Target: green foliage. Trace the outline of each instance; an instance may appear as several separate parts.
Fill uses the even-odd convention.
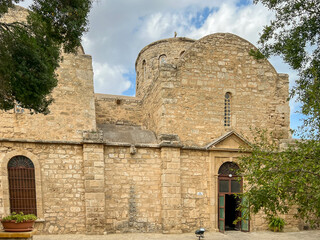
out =
[[[250,49],[249,54],[251,56],[252,56],[257,60],[265,59],[265,56],[258,50]]]
[[[88,0],[53,0],[49,1],[45,0],[34,0],[34,4],[30,7],[33,12],[33,16],[36,20],[34,21],[43,21],[45,24],[45,31],[48,35],[53,40],[57,43],[62,44],[66,52],[75,52],[75,49],[80,46],[81,42],[81,37],[83,32],[87,31],[87,16],[89,12],[91,7],[92,1]]]
[[[0,220],[3,221],[12,221],[12,220],[16,221],[16,223],[24,222],[30,220],[35,220],[38,218],[33,214],[28,214],[26,215],[22,212],[19,213],[13,212],[9,215],[10,216],[4,217]]]
[[[304,124],[298,133],[302,140],[294,142],[284,149],[279,149],[279,142],[265,131],[258,130],[253,133],[255,137],[251,147],[252,155],[243,156],[240,160],[240,166],[247,182],[244,195],[249,199],[251,211],[255,213],[261,210],[271,219],[281,213],[288,213],[290,208],[297,209],[296,216],[307,221],[312,226],[319,226],[320,222],[320,96],[320,36],[319,32],[320,26],[320,1],[316,0],[303,1],[299,0],[254,0],[254,3],[261,3],[271,10],[275,12],[275,19],[265,28],[260,36],[260,50],[263,56],[277,55],[283,58],[293,69],[298,71],[299,78],[291,92],[291,97],[296,96],[302,104],[301,112],[306,116]]]
[[[17,102],[24,108],[32,109],[37,113],[42,113],[46,114],[50,111],[48,107],[53,100],[50,94],[57,84],[57,77],[55,70],[59,67],[61,47],[66,52],[75,52],[80,45],[81,36],[87,29],[87,15],[91,7],[92,0],[75,0],[71,1],[61,0],[54,0],[50,1],[42,0],[34,0],[33,4],[26,23],[6,23],[0,22],[0,109],[11,110]],[[21,0],[9,0],[0,2],[0,16],[6,13],[8,9],[14,7],[13,3],[17,3]]]
[[[285,220],[279,217],[275,217],[273,216],[268,219],[269,220],[269,224],[268,225],[270,230],[274,231],[275,232],[282,231],[286,223],[285,224]]]
[[[320,71],[320,36],[319,32],[320,26],[320,0],[310,0],[306,1],[298,0],[254,0],[254,3],[261,3],[271,10],[275,12],[275,19],[269,25],[264,28],[259,40],[261,53],[266,56],[275,55],[281,56],[293,69],[298,71],[299,78],[296,82],[295,88],[291,91],[291,96],[297,95],[297,100],[302,102],[302,112],[307,117],[304,125],[307,129],[305,130],[311,130],[311,134],[319,139],[320,121],[320,85],[319,81]]]
[[[279,148],[279,142],[275,139],[273,135],[263,130],[257,130],[251,134],[255,137],[250,147],[247,151],[251,151],[251,154],[244,154],[239,160],[240,173],[245,179],[243,196],[249,201],[251,212],[256,213],[260,211],[264,212],[268,218],[281,214],[285,214],[291,209],[297,209],[295,216],[304,220],[312,226],[317,226],[320,222],[320,142],[316,140],[300,141],[293,142],[281,150]]]

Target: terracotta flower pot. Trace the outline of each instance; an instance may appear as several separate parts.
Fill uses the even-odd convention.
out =
[[[33,230],[33,226],[35,221],[33,220],[29,220],[24,222],[16,223],[15,219],[10,221],[1,221],[2,225],[3,225],[4,231],[9,232],[22,232],[31,231]]]

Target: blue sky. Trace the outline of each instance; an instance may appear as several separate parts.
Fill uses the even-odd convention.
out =
[[[173,37],[175,31],[180,36],[198,39],[216,32],[228,32],[236,34],[256,45],[263,26],[268,24],[274,14],[261,5],[253,5],[251,0],[173,0],[101,0],[94,2],[89,18],[90,24],[90,30],[83,38],[83,45],[86,53],[92,55],[93,59],[95,93],[101,93],[134,96],[135,92],[135,60],[140,50],[145,46],[160,39]],[[292,87],[296,78],[296,73],[283,63],[280,58],[272,57],[270,61],[279,73],[287,73],[290,77],[290,86]],[[291,111],[291,127],[295,129],[299,124],[300,115],[295,113],[300,106],[292,99],[290,103]],[[22,5],[27,6],[33,1],[27,0]]]

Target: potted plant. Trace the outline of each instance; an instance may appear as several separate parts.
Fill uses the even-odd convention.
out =
[[[19,232],[32,231],[34,223],[37,218],[34,214],[23,214],[23,212],[18,213],[12,212],[11,215],[4,217],[1,220],[2,226],[3,224],[4,231],[11,232]]]
[[[268,225],[270,230],[275,232],[279,232],[283,230],[285,224],[285,220],[279,217],[275,217],[273,216],[269,218],[269,225]]]

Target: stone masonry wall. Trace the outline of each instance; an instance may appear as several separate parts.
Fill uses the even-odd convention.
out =
[[[285,228],[284,226],[285,231],[298,231],[303,229],[303,221],[294,217],[296,210],[292,209],[290,210],[289,210],[288,214],[281,214],[278,216],[284,219],[286,223]],[[250,227],[251,227],[251,231],[265,231],[269,229],[268,226],[268,222],[266,216],[266,215],[261,212],[252,217]]]
[[[142,119],[142,115],[141,100],[135,97],[119,96],[103,94],[95,94],[95,98],[96,118],[97,124],[114,123],[123,122],[121,123],[126,124],[141,125]]]
[[[124,232],[157,232],[161,230],[161,191],[160,187],[161,175],[161,166],[159,149],[149,148],[137,148],[135,154],[130,154],[130,147],[115,147],[105,146],[105,181],[106,231],[107,233]]]
[[[161,149],[162,169],[161,183],[162,197],[161,201],[162,209],[162,229],[163,233],[182,233],[181,225],[182,215],[183,207],[182,209],[181,186],[181,173],[180,148],[168,148],[164,147]]]
[[[142,120],[143,126],[144,126],[148,129],[155,132],[155,133],[159,133],[160,131],[161,124],[164,114],[165,114],[162,102],[163,102],[162,95],[161,84],[162,83],[158,81],[154,81],[150,86],[149,90],[142,100]]]
[[[0,212],[2,216],[10,212],[9,205],[8,186],[4,185],[7,178],[7,168],[3,163],[9,154],[12,157],[16,155],[23,155],[28,157],[35,163],[35,173],[39,172],[40,180],[37,184],[37,191],[41,189],[42,194],[39,198],[37,194],[38,217],[45,221],[37,224],[37,229],[42,233],[50,234],[85,233],[85,221],[86,217],[85,212],[85,192],[83,174],[83,153],[81,145],[44,144],[26,143],[0,142],[0,163],[2,167],[1,171]]]
[[[12,23],[13,22],[26,22],[27,17],[28,15],[28,11],[24,8],[19,6],[15,6],[15,9],[9,9],[8,13],[4,15],[1,19],[2,22]]]
[[[233,34],[213,34],[197,41],[186,51],[177,66],[163,69],[158,80],[162,82],[164,116],[161,122],[161,133],[178,134],[183,144],[202,146],[219,137],[230,130],[235,130],[250,139],[251,134],[250,127],[266,128],[277,133],[279,138],[288,138],[290,109],[287,101],[288,95],[288,75],[278,75],[274,69],[267,60],[257,61],[247,53],[255,46]],[[232,94],[231,103],[231,127],[224,127],[224,100],[226,91]]]
[[[210,199],[210,191],[214,191],[214,189],[210,189],[209,180],[210,179],[209,172],[209,152],[182,150],[181,153],[181,179],[182,205],[183,212],[182,217],[182,232],[191,232],[198,228],[203,227],[208,230],[212,229],[210,221]],[[197,195],[198,191],[204,194],[202,195]]]
[[[104,148],[103,144],[84,144],[83,147],[84,176],[85,194],[86,216],[86,234],[103,234],[105,231],[105,193],[104,195],[105,187],[104,182],[105,177],[104,172],[105,174],[104,155]]]
[[[52,94],[55,101],[49,108],[51,113],[47,115],[39,114],[30,114],[29,110],[25,110],[24,113],[17,113],[13,110],[6,112],[0,111],[0,138],[5,139],[62,140],[74,141],[78,141],[82,139],[82,131],[93,131],[96,129],[93,84],[93,78],[92,61],[91,56],[85,55],[80,48],[77,55],[67,54],[62,55],[64,59],[57,70],[58,78],[58,85],[54,90]],[[27,10],[18,6],[14,11],[5,16],[5,21],[21,20],[26,17]]]
[[[136,232],[155,232],[172,233],[191,232],[200,227],[204,227],[211,232],[217,230],[217,220],[218,170],[224,161],[235,161],[240,153],[224,151],[209,151],[163,147],[159,148],[151,147],[137,147],[134,152],[132,147],[108,146],[101,144],[86,144],[80,145],[0,142],[0,163],[2,167],[0,178],[0,215],[9,214],[9,202],[6,163],[12,156],[23,155],[28,157],[34,162],[36,174],[40,176],[37,182],[37,201],[39,217],[43,222],[37,223],[37,228],[41,233],[52,234],[64,234],[77,233],[96,234]],[[263,215],[259,214],[254,216],[251,222],[251,231],[267,229]],[[286,229],[297,229],[299,223],[291,213],[285,216],[288,222]]]
[[[139,73],[137,77],[137,95],[142,97],[139,107],[135,108],[136,103],[106,95],[101,99],[96,101],[98,122],[111,122],[122,121],[128,124],[136,124],[143,120],[139,124],[154,132],[158,135],[163,134],[175,134],[179,136],[183,144],[194,146],[203,146],[224,134],[232,130],[242,134],[250,141],[252,133],[250,129],[257,127],[273,131],[278,139],[285,139],[289,137],[290,113],[289,104],[287,100],[289,83],[287,74],[278,74],[267,60],[256,60],[249,54],[249,50],[255,48],[251,43],[235,35],[219,33],[207,36],[197,41],[183,38],[166,39],[150,44],[141,51],[137,59],[136,66],[138,73],[143,65],[145,59],[147,72],[145,79]],[[224,100],[226,92],[231,93],[231,126],[224,126]],[[160,65],[158,57],[163,53],[167,54],[167,62]],[[124,104],[115,107],[117,98]],[[179,52],[185,51],[181,56]]]
[[[173,38],[160,40],[150,44],[141,50],[137,58],[136,63],[136,70],[137,74],[136,81],[136,97],[142,97],[146,94],[151,83],[156,79],[159,74],[160,61],[159,57],[165,54],[166,58],[166,63],[170,64],[178,60],[195,40],[190,39],[181,37]]]

